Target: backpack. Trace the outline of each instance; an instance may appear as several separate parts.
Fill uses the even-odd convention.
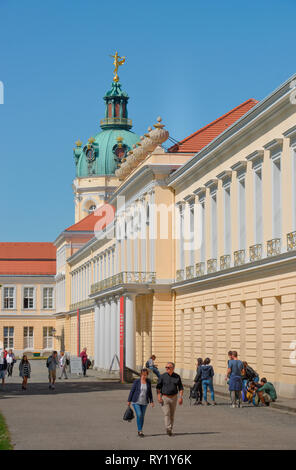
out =
[[[66,365],[69,366],[70,365],[70,361],[67,357],[66,359]]]
[[[46,363],[46,367],[48,368],[50,364],[50,357],[52,356],[48,357]]]
[[[149,361],[146,361],[145,367],[148,368],[149,368],[150,364],[149,366]]]

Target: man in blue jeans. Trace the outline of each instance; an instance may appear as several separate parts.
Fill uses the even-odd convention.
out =
[[[214,393],[213,382],[214,371],[212,366],[210,364],[211,361],[210,358],[206,358],[203,363],[200,367],[198,373],[197,379],[201,379],[202,383],[203,391],[203,398],[206,406],[211,404],[207,401],[207,389],[209,388],[211,394],[212,404],[216,405]]]

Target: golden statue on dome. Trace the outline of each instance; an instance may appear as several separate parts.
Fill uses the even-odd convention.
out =
[[[115,55],[110,55],[110,57],[114,58],[113,65],[114,63],[114,76],[113,80],[114,82],[118,82],[119,81],[118,70],[119,66],[122,66],[125,62],[126,57],[124,55],[123,57],[119,56],[117,51],[116,50]]]

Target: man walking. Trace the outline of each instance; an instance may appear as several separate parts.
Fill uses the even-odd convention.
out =
[[[181,406],[183,402],[183,391],[184,389],[182,383],[181,378],[178,374],[174,373],[175,364],[172,362],[168,362],[166,366],[166,373],[159,376],[158,382],[156,387],[158,396],[158,401],[162,406],[165,418],[165,424],[167,433],[170,437],[174,434],[172,432],[174,421],[174,417],[176,409],[177,401]],[[180,396],[178,401],[178,391]]]
[[[53,351],[52,355],[48,357],[46,365],[48,367],[49,377],[49,389],[55,389],[56,373],[56,369],[58,366],[58,364],[57,351]]]

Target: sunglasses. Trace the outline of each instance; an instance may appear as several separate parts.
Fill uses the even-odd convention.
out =
[[[171,366],[167,366],[164,368],[168,369],[172,369],[172,367]]]

